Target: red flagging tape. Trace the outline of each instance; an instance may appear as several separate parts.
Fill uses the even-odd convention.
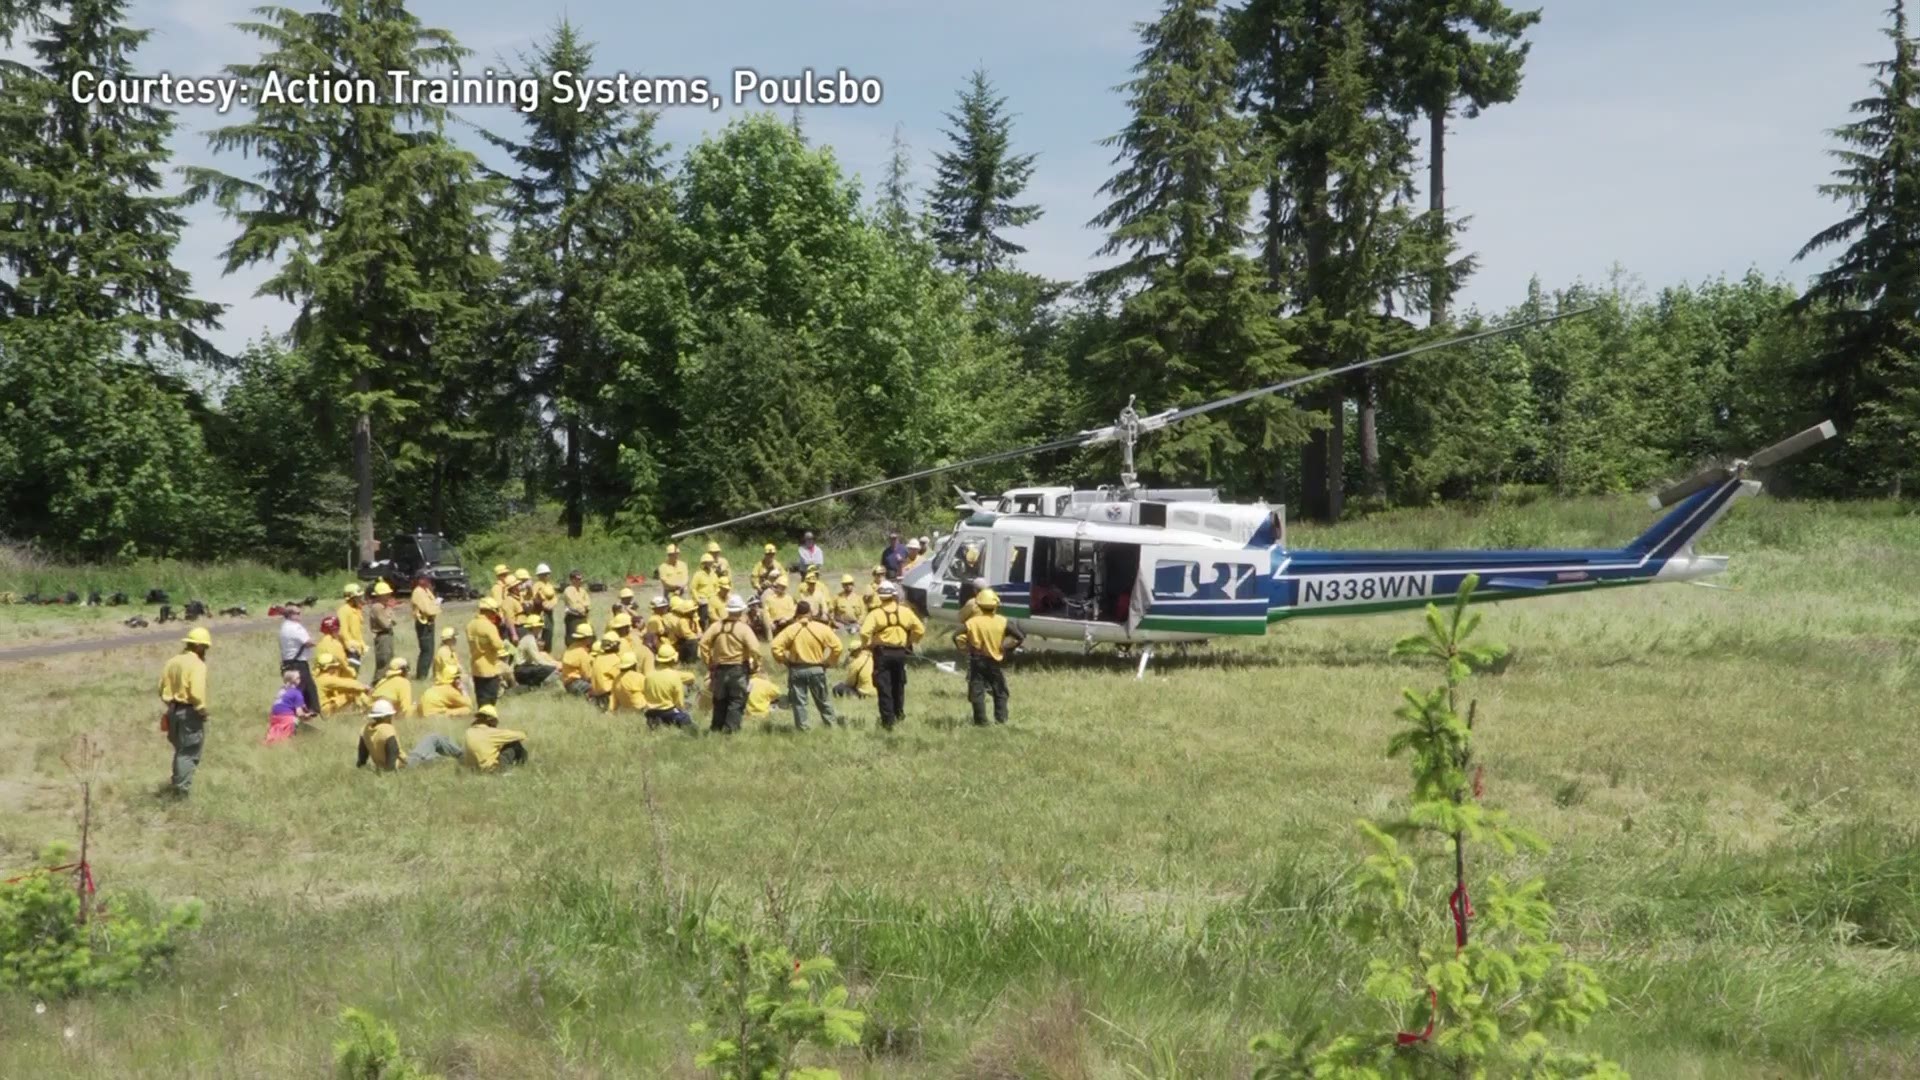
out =
[[[1415,1033],[1402,1032],[1397,1034],[1396,1039],[1397,1045],[1406,1046],[1424,1041],[1431,1037],[1433,1032],[1437,1015],[1437,992],[1430,987],[1429,991],[1430,1001],[1430,1013],[1428,1022],[1423,1032]]]
[[[81,886],[88,895],[95,894],[97,890],[88,864],[83,862],[53,867],[38,868],[5,880],[1,884],[13,884],[39,873],[59,873],[67,871],[77,871],[81,881]]]
[[[1449,897],[1448,906],[1455,922],[1456,934],[1456,952],[1463,948],[1468,939],[1467,922],[1475,913],[1464,883],[1460,883]]]

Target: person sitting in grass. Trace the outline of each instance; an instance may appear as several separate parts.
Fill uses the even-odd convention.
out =
[[[678,667],[676,650],[663,645],[657,652],[655,669],[644,677],[642,690],[644,711],[650,731],[664,724],[692,731],[693,723],[687,707],[687,688],[696,682],[696,675]]]
[[[322,715],[330,716],[342,710],[363,704],[370,690],[353,677],[343,654],[334,652],[331,648],[324,647],[317,653],[315,681],[320,690]]]
[[[594,656],[591,669],[591,687],[588,702],[604,709],[610,705],[615,683],[620,675],[620,663],[623,637],[618,633],[610,629],[601,639],[598,653]]]
[[[297,729],[300,720],[313,715],[307,708],[303,690],[301,671],[291,668],[282,671],[282,687],[270,709],[269,728],[265,741],[268,746],[291,737]]]
[[[588,696],[592,690],[593,634],[590,626],[583,622],[574,625],[569,636],[571,640],[560,661],[559,676],[562,686],[567,693],[576,696]]]
[[[371,689],[370,697],[377,700],[384,699],[393,703],[397,715],[411,715],[414,709],[414,700],[409,677],[409,662],[403,658],[394,658],[388,663],[383,676]]]
[[[764,719],[769,717],[772,709],[776,707],[784,707],[786,694],[778,685],[765,676],[763,672],[755,670],[750,677],[748,684],[745,711],[746,717]]]
[[[500,765],[520,765],[526,763],[529,757],[526,745],[527,736],[523,732],[499,727],[499,718],[496,706],[488,704],[480,706],[466,732],[463,765],[484,773],[497,771]]]
[[[419,717],[465,715],[473,709],[472,701],[465,695],[461,687],[461,672],[457,665],[451,668],[440,668],[436,675],[435,685],[421,694],[416,711]]]
[[[857,640],[851,647],[845,663],[846,675],[844,680],[833,687],[834,696],[855,696],[861,698],[872,698],[877,696],[877,689],[874,682],[874,659],[872,651]]]
[[[608,712],[615,713],[626,711],[644,712],[643,686],[645,675],[638,670],[638,660],[634,653],[624,651],[618,654],[618,673],[611,696]]]
[[[441,758],[459,759],[463,753],[461,747],[447,736],[437,733],[429,733],[421,739],[410,753],[400,750],[394,720],[399,714],[387,699],[379,699],[374,702],[359,741],[356,768],[372,765],[375,770],[390,772],[405,767],[419,768]]]
[[[461,667],[459,655],[455,647],[457,640],[457,630],[450,626],[440,630],[440,643],[433,656],[433,666],[431,674],[436,682],[442,673],[449,670],[459,673]]]
[[[560,663],[543,649],[541,639],[544,622],[542,615],[533,614],[525,617],[523,633],[516,648],[516,661],[514,669],[514,680],[517,685],[531,688],[544,685],[560,667]]]

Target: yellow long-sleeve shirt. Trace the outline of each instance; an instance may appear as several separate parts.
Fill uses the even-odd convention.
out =
[[[414,702],[410,681],[406,676],[397,673],[386,676],[373,686],[370,693],[371,699],[385,698],[394,704],[397,715],[411,714]]]
[[[743,618],[725,618],[710,625],[700,640],[699,653],[701,660],[710,667],[746,663],[759,655],[760,645],[757,636]]]
[[[556,609],[558,594],[556,587],[549,581],[541,581],[536,579],[531,588],[531,596],[536,608],[550,621],[552,614]]]
[[[569,585],[564,589],[562,594],[567,610],[571,613],[578,616],[589,616],[591,609],[591,602],[590,595],[584,587],[580,586]]]
[[[837,664],[844,650],[838,634],[826,624],[808,618],[793,622],[773,638],[771,649],[774,659],[791,667],[816,667]]]
[[[634,711],[644,711],[644,685],[646,676],[639,672],[637,668],[622,671],[614,685],[609,712]]]
[[[696,678],[693,673],[675,668],[659,667],[644,678],[642,689],[644,709],[650,711],[657,710],[684,709],[686,705],[686,689]]]
[[[507,669],[507,653],[498,628],[486,615],[482,614],[470,621],[466,629],[470,659],[470,669],[475,678],[489,678],[501,676]]]
[[[870,646],[908,647],[916,643],[924,636],[925,626],[916,613],[899,605],[896,600],[888,600],[867,615],[861,626],[860,633],[862,641]]]
[[[846,681],[859,697],[867,698],[877,696],[877,689],[874,682],[874,657],[871,650],[861,649],[850,656],[848,663]]]
[[[469,726],[466,735],[462,764],[483,772],[494,771],[497,767],[501,749],[514,742],[524,743],[528,737],[523,733],[486,724],[476,723]]]
[[[1004,646],[1009,630],[1008,619],[998,614],[979,613],[967,620],[960,632],[955,635],[955,644],[967,652],[987,657],[997,662],[1004,660]],[[1014,636],[1016,641],[1022,638],[1016,632]]]
[[[354,652],[362,653],[366,651],[364,614],[361,608],[348,601],[340,605],[335,614],[340,626],[339,637],[348,649]]]
[[[865,610],[869,612],[880,608],[882,598],[878,591],[879,580],[869,584],[862,594],[862,601]]]
[[[783,571],[773,556],[767,556],[762,562],[755,565],[750,574],[750,580],[755,592],[763,589],[770,580],[780,575]]]
[[[436,649],[433,666],[432,676],[437,683],[443,676],[460,670],[460,665],[457,653],[451,644],[442,644]]]
[[[170,704],[184,704],[204,711],[207,707],[207,674],[204,659],[189,650],[184,650],[167,661],[159,679],[158,692],[163,702]]]
[[[830,616],[833,621],[857,624],[861,621],[867,611],[867,607],[860,597],[849,588],[834,596],[830,608]]]
[[[747,700],[745,706],[745,714],[749,717],[764,717],[770,714],[772,704],[783,695],[779,686],[767,678],[756,674],[749,681]]]
[[[713,572],[702,569],[694,572],[690,580],[689,591],[693,599],[702,604],[707,603],[716,594],[719,579]]]
[[[406,753],[399,749],[397,732],[392,723],[387,721],[370,721],[364,728],[360,738],[360,759],[379,770],[391,770],[406,765]]]
[[[803,582],[796,593],[796,600],[806,602],[813,614],[824,617],[831,602],[831,596],[818,581]]]
[[[410,594],[410,604],[415,621],[422,624],[434,621],[440,613],[441,606],[440,601],[432,589],[417,585]]]
[[[723,555],[715,554],[714,559],[713,572],[717,579],[724,580],[730,578],[732,573],[729,561]]]
[[[591,692],[596,696],[605,696],[610,694],[620,673],[618,653],[604,651],[593,658],[591,673],[592,685]]]
[[[670,614],[650,614],[641,627],[641,634],[653,634],[657,640],[664,642],[676,642],[681,640],[685,624],[678,616]]]
[[[770,625],[777,625],[792,618],[797,610],[797,603],[792,596],[771,592],[764,596],[762,601],[763,611]]]
[[[470,712],[473,706],[471,702],[458,687],[450,683],[440,683],[423,692],[417,706],[417,715],[422,716],[458,715]]]
[[[577,645],[566,650],[561,659],[559,675],[563,685],[582,679],[592,679],[592,652],[585,646]]]
[[[690,573],[687,562],[677,561],[660,563],[656,569],[656,576],[664,587],[685,589],[689,583]]]
[[[728,592],[718,592],[707,602],[707,609],[710,623],[724,619],[726,614],[726,602],[732,593]]]

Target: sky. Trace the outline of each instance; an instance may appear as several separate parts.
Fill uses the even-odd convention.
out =
[[[1792,262],[1804,240],[1842,215],[1817,189],[1831,170],[1829,129],[1848,121],[1848,105],[1867,91],[1868,64],[1888,52],[1880,0],[1537,0],[1542,9],[1518,100],[1453,124],[1448,144],[1449,204],[1470,217],[1464,242],[1481,266],[1460,301],[1490,310],[1517,303],[1536,274],[1548,288],[1606,281],[1617,265],[1647,290],[1749,270],[1802,283],[1825,256]],[[924,192],[958,90],[975,67],[984,67],[1014,115],[1013,148],[1038,155],[1027,198],[1043,207],[1044,217],[1011,237],[1027,248],[1021,267],[1055,277],[1078,277],[1104,264],[1095,254],[1104,237],[1085,225],[1104,205],[1097,188],[1113,173],[1112,151],[1098,144],[1127,122],[1123,84],[1139,48],[1135,25],[1158,9],[1153,0],[978,0],[965,4],[872,0],[736,0],[726,5],[598,2],[543,6],[495,0],[418,0],[411,7],[426,25],[448,29],[475,52],[466,71],[531,50],[563,13],[597,49],[595,72],[705,77],[728,87],[735,68],[795,76],[808,67],[880,79],[885,95],[879,106],[812,107],[801,118],[810,141],[832,146],[843,167],[871,190],[881,177],[896,126],[914,153],[914,178]],[[201,77],[258,55],[258,42],[234,27],[259,0],[132,0],[129,21],[154,33],[135,58],[142,72]],[[220,253],[236,229],[210,206],[193,207],[176,256],[202,296],[230,306],[213,341],[232,352],[259,335],[284,331],[291,309],[251,294],[268,272],[262,266],[223,276]],[[211,155],[204,133],[239,116],[192,106],[179,111],[175,161],[247,172],[245,159]],[[659,130],[678,152],[748,110],[666,109]],[[465,120],[512,135],[523,121],[510,108],[462,109]],[[458,136],[492,165],[505,163],[472,132]]]

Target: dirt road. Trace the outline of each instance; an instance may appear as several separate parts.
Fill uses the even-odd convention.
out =
[[[0,647],[0,664],[40,659],[65,655],[101,652],[166,642],[177,642],[189,627],[199,625],[208,627],[217,643],[232,636],[252,637],[276,632],[282,620],[277,617],[212,617],[195,622],[177,621],[138,630],[122,628],[118,632],[94,637]],[[409,655],[414,642],[411,617],[402,610],[396,633],[405,642],[395,655]],[[448,603],[443,606],[443,620],[449,615],[465,615],[472,605]],[[304,619],[312,633],[317,633],[316,612],[310,611]]]

